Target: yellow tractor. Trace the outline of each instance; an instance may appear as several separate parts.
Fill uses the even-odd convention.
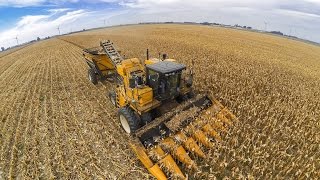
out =
[[[125,132],[129,133],[131,141],[130,146],[141,162],[148,170],[152,175],[158,179],[166,179],[171,178],[186,179],[189,171],[182,171],[183,167],[190,170],[199,171],[196,162],[189,156],[189,152],[195,156],[202,158],[206,158],[205,151],[208,148],[213,148],[215,143],[221,141],[221,133],[225,132],[228,127],[238,120],[230,111],[213,98],[207,96],[194,93],[192,88],[193,80],[193,74],[192,70],[188,70],[185,65],[177,62],[173,59],[169,59],[165,54],[160,58],[149,58],[149,53],[147,49],[147,60],[141,61],[136,58],[123,58],[110,40],[100,42],[100,47],[85,49],[83,54],[89,67],[88,74],[89,79],[93,84],[97,84],[99,80],[108,80],[114,83],[116,87],[115,90],[109,92],[109,97],[112,103],[118,110],[118,114],[119,120]]]

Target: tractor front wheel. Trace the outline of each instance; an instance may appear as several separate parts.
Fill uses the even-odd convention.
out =
[[[124,130],[129,134],[135,132],[138,128],[139,130],[140,119],[130,107],[121,107],[118,112],[118,116],[121,124]]]
[[[98,83],[97,75],[96,74],[94,70],[95,69],[90,68],[88,71],[88,75],[89,81],[95,85]]]

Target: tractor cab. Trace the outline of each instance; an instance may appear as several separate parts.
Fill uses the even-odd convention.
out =
[[[164,100],[171,99],[177,97],[180,93],[180,87],[182,71],[186,69],[186,66],[172,61],[159,61],[159,62],[151,64],[146,64],[147,82],[148,86],[150,86],[153,90],[154,97],[158,100],[162,101]]]

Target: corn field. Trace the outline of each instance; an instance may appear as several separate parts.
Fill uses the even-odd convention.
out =
[[[195,74],[194,87],[198,92],[207,93],[217,98],[237,116],[240,122],[223,135],[223,141],[207,152],[209,159],[201,160],[202,172],[188,175],[190,179],[316,179],[320,177],[320,47],[274,36],[258,33],[214,27],[185,25],[135,25],[115,27],[84,32],[43,41],[28,46],[6,55],[0,55],[0,179],[147,179],[152,178],[136,158],[129,148],[128,137],[121,128],[117,118],[117,112],[106,96],[111,83],[92,85],[87,78],[87,66],[83,60],[81,47],[87,48],[99,45],[99,40],[111,39],[124,56],[146,59],[146,49],[149,48],[151,56],[158,57],[160,51],[192,68]]]

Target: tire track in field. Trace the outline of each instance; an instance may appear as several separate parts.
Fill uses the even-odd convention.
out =
[[[43,167],[45,168],[40,168],[42,171],[41,175],[42,173],[43,178],[48,179],[53,179],[54,177],[51,165],[50,166],[51,161],[50,157],[51,151],[49,147],[49,140],[50,142],[48,128],[49,128],[47,112],[47,105],[48,85],[49,87],[48,82],[50,66],[48,66],[50,63],[49,54],[53,54],[52,53],[50,48],[47,52],[47,56],[43,60],[45,67],[45,71],[42,76],[43,80],[41,85],[42,89],[40,95],[39,108],[38,106],[39,112],[38,116],[39,122],[39,136],[37,136],[39,139],[39,160]]]
[[[50,140],[49,142],[50,154],[50,165],[52,168],[53,178],[58,178],[58,179],[62,178],[58,169],[58,164],[61,162],[55,162],[56,157],[58,157],[55,153],[59,152],[59,148],[57,144],[58,142],[57,138],[58,136],[57,131],[54,129],[58,126],[55,123],[55,118],[56,112],[54,108],[55,103],[54,102],[53,90],[54,82],[55,79],[57,83],[58,81],[52,76],[56,75],[56,71],[54,69],[57,65],[52,63],[53,61],[56,62],[55,59],[56,55],[56,51],[52,52],[49,52],[48,58],[49,62],[48,61],[50,73],[49,71],[49,77],[48,77],[50,82],[48,86],[48,80],[47,83],[47,87],[50,86],[49,93],[47,92],[49,95],[49,98],[45,98],[49,100],[49,103],[46,103],[46,107],[48,104],[48,110],[47,115],[46,117],[49,122],[48,123],[48,128]],[[66,172],[65,168],[63,168],[62,172]],[[64,177],[66,177],[65,174]]]
[[[9,102],[10,104],[15,97],[16,96],[12,96],[12,93],[8,93],[11,91],[15,92],[19,91],[21,86],[17,85],[17,80],[19,80],[22,82],[29,77],[25,74],[30,70],[33,65],[33,61],[25,60],[36,56],[34,55],[28,55],[18,61],[18,62],[15,66],[10,68],[12,70],[8,73],[6,73],[7,77],[0,77],[0,89],[6,89],[6,91],[2,92],[0,97],[3,103],[3,101],[7,102],[2,104],[1,109],[4,109]],[[3,120],[4,118],[5,112],[2,117]]]
[[[65,109],[63,106],[63,100],[68,99],[68,97],[65,93],[61,93],[61,91],[64,87],[62,82],[63,80],[58,69],[62,66],[61,65],[56,57],[60,56],[59,51],[55,52],[51,54],[51,58],[52,57],[50,62],[54,61],[52,68],[51,75],[52,78],[51,83],[50,97],[51,105],[51,116],[49,116],[50,131],[50,135],[52,143],[50,147],[55,149],[50,156],[51,160],[50,164],[51,164],[55,178],[69,179],[73,179],[74,175],[73,177],[70,167],[73,167],[73,164],[68,164],[66,162],[69,157],[74,164],[75,158],[75,153],[74,149],[70,147],[70,143],[67,137],[68,133],[69,126],[65,120],[65,116],[63,116],[63,112]],[[59,48],[61,47],[58,44],[54,47]]]
[[[10,118],[12,114],[15,110],[15,107],[21,104],[22,103],[18,103],[19,100],[24,98],[24,96],[20,94],[25,94],[26,92],[25,90],[29,84],[25,81],[30,81],[30,72],[31,74],[34,68],[26,68],[26,69],[22,71],[22,73],[18,74],[17,72],[17,76],[18,76],[23,73],[23,74],[27,74],[23,76],[22,77],[18,82],[16,81],[11,81],[12,84],[21,88],[15,93],[10,93],[11,95],[11,100],[10,98],[6,100],[6,103],[4,103],[4,107],[8,107],[3,113],[2,119],[1,132],[4,136],[5,133],[4,132],[7,128],[8,119]],[[8,105],[12,104],[11,105],[11,106]]]
[[[15,142],[16,132],[19,127],[16,126],[19,125],[21,118],[18,116],[25,112],[24,111],[23,107],[24,107],[28,97],[27,96],[30,92],[29,90],[28,92],[29,84],[31,81],[32,83],[31,73],[37,66],[32,67],[34,68],[28,69],[29,71],[27,75],[25,77],[24,84],[20,85],[22,86],[21,91],[24,91],[16,95],[16,100],[12,103],[13,105],[10,112],[7,117],[7,122],[6,120],[5,124],[2,129],[2,133],[5,134],[7,138],[3,139],[5,144],[2,144],[1,155],[1,161],[4,165],[5,163],[5,159],[9,161],[10,159],[9,154],[13,152],[13,151],[17,151],[16,147],[14,146]],[[8,164],[4,169],[4,173],[8,173],[10,167]],[[14,118],[16,120],[14,121],[9,121],[12,123],[7,124],[10,118]],[[18,103],[21,99],[24,103]],[[19,84],[21,83],[16,83]]]
[[[68,119],[68,123],[70,123],[69,127],[73,127],[68,129],[72,133],[70,138],[72,147],[71,149],[76,149],[80,148],[81,155],[78,150],[77,157],[73,160],[76,160],[78,165],[83,165],[87,167],[78,167],[83,169],[87,173],[87,177],[93,177],[91,178],[99,177],[101,178],[105,176],[101,169],[95,164],[95,160],[92,156],[93,152],[87,149],[87,144],[91,144],[91,141],[86,141],[81,133],[80,134],[81,130],[79,126],[80,122],[77,120],[77,116],[75,114],[75,106],[79,106],[76,101],[73,100],[77,94],[70,90],[74,90],[72,83],[66,73],[69,67],[65,65],[66,58],[59,58],[59,61],[61,61],[61,66],[58,70],[58,73],[62,80],[61,81],[63,87],[63,92],[67,98],[65,104],[66,106],[61,113],[65,114],[64,118]],[[91,168],[95,169],[94,171],[90,170]],[[97,172],[99,174],[94,174]]]
[[[76,160],[82,158],[76,157],[75,153],[74,148],[71,148],[70,143],[67,137],[68,131],[68,125],[66,124],[65,117],[60,116],[66,108],[62,108],[62,100],[67,100],[70,98],[64,93],[59,93],[61,92],[60,88],[63,86],[61,82],[63,81],[59,70],[62,66],[61,60],[54,57],[60,57],[61,50],[59,53],[53,54],[51,61],[54,61],[54,65],[52,69],[51,76],[52,77],[51,82],[50,98],[51,100],[51,116],[49,115],[50,124],[51,128],[49,128],[52,143],[52,147],[56,150],[52,152],[51,157],[51,165],[53,169],[53,173],[56,178],[61,179],[59,178],[66,179],[73,179],[77,176],[76,173],[82,174],[77,177],[90,177],[90,174],[83,175],[83,172],[80,170],[72,170],[69,168],[74,167]],[[56,47],[58,48],[62,47],[60,44]],[[67,159],[70,159],[69,163],[68,163]]]
[[[1,108],[0,115],[1,116],[0,123],[0,127],[5,127],[7,122],[7,115],[8,117],[10,111],[12,111],[12,104],[16,102],[16,99],[20,97],[13,94],[17,94],[19,93],[23,90],[24,86],[23,82],[29,78],[28,74],[31,73],[32,69],[32,61],[28,61],[19,65],[21,65],[19,68],[19,66],[14,69],[12,69],[13,75],[10,79],[3,79],[0,83],[0,89],[6,89],[6,91],[2,92],[0,97],[2,102],[1,105],[0,110]],[[16,82],[18,78],[20,81]],[[20,72],[19,69],[23,69]]]
[[[40,80],[37,83],[36,87],[32,101],[33,107],[29,117],[31,121],[30,126],[30,132],[28,133],[29,137],[28,141],[26,144],[26,148],[27,150],[24,157],[22,161],[24,162],[23,174],[24,178],[32,178],[30,179],[40,178],[42,175],[43,171],[46,167],[40,162],[39,161],[38,156],[39,158],[39,146],[41,139],[39,139],[39,122],[41,119],[39,120],[39,110],[41,102],[40,101],[42,100],[41,93],[43,88],[42,86],[44,78],[43,77],[45,70],[46,66],[44,61],[43,60],[46,56],[45,54],[41,54],[37,59],[40,64],[39,70],[37,72],[38,75]]]
[[[28,109],[27,107],[31,108],[32,104],[30,100],[34,95],[35,94],[33,94],[37,86],[36,85],[40,78],[42,77],[37,74],[35,76],[31,78],[30,87],[26,96],[26,98],[22,108],[22,112],[21,112],[19,117],[18,124],[15,130],[15,135],[14,140],[11,151],[10,160],[9,173],[8,177],[9,179],[13,179],[17,178],[16,171],[18,159],[18,153],[21,154],[22,149],[25,144],[25,141],[19,141],[22,140],[23,136],[21,136],[23,129],[25,133],[29,123],[28,120],[30,119],[25,119]],[[30,60],[31,62],[31,59],[27,59]],[[19,127],[22,126],[21,128]]]
[[[88,103],[89,101],[88,100],[89,98],[83,94],[83,88],[82,89],[82,90],[71,94],[78,94],[76,95],[78,96],[74,97],[76,104],[79,104],[75,110],[83,111],[86,109],[90,109],[89,113],[90,112],[95,112],[96,108],[92,104],[94,103]],[[79,124],[83,134],[84,134],[84,137],[90,136],[92,136],[87,138],[90,139],[94,139],[100,135],[98,134],[93,134],[89,132],[92,132],[92,126],[96,125],[96,122],[88,122],[90,121],[88,120],[93,118],[89,118],[82,120]],[[66,63],[65,67],[69,67],[71,68],[67,68],[68,72],[73,80],[72,83],[76,83],[79,87],[83,87],[83,86],[83,85],[78,83],[80,82],[76,79],[74,74],[78,71],[73,68],[73,64],[76,64],[74,63],[70,63],[70,56],[68,56],[68,60],[63,62],[65,62]],[[102,153],[100,152],[101,147],[92,148],[92,146],[96,146],[96,145],[95,141],[89,144],[90,150],[95,149],[95,157],[99,163],[107,161],[105,160],[107,159],[102,159],[102,160],[99,158],[106,158],[106,152]],[[67,54],[71,52],[69,48],[67,49],[63,49],[66,51],[62,54]],[[80,102],[79,100],[80,94],[82,95]],[[103,129],[106,129],[103,124],[102,123]],[[89,127],[90,131],[88,132],[87,130]],[[99,126],[98,129],[101,129],[101,126]],[[113,172],[108,172],[108,174],[112,173]],[[91,92],[89,91],[91,90],[87,91],[85,92]],[[76,89],[80,89],[78,88],[73,88]],[[99,168],[102,169],[106,169],[104,168]]]
[[[70,88],[71,86],[70,91],[66,91],[66,92],[69,96],[70,100],[68,101],[67,102],[68,107],[71,111],[68,113],[74,118],[70,119],[73,121],[73,126],[77,129],[76,132],[80,138],[80,140],[84,143],[83,147],[85,151],[89,157],[92,166],[97,170],[100,175],[97,176],[100,176],[105,177],[105,175],[101,169],[95,162],[97,161],[95,157],[94,157],[91,155],[96,153],[91,150],[92,149],[88,149],[88,144],[89,146],[92,142],[92,138],[91,140],[86,139],[81,132],[84,131],[80,128],[80,124],[82,124],[82,122],[79,122],[76,114],[77,108],[82,106],[81,103],[77,102],[77,96],[79,95],[77,91],[79,89],[75,87],[74,88],[73,83],[77,84],[77,82],[70,79],[70,77],[69,77],[63,82],[69,82]],[[69,70],[70,67],[66,64],[66,61],[68,61],[68,59],[64,59],[64,61],[63,72],[67,72],[72,76],[70,73],[71,73]]]
[[[60,112],[63,111],[59,108],[61,103],[58,99],[62,99],[60,93],[59,89],[61,86],[60,80],[62,79],[58,76],[58,72],[57,68],[59,65],[55,57],[59,54],[52,53],[50,63],[55,62],[50,66],[51,72],[50,94],[51,110],[51,118],[49,115],[49,119],[51,119],[50,126],[51,137],[53,137],[52,141],[52,146],[55,150],[51,155],[51,161],[52,159],[51,165],[53,169],[53,174],[56,178],[61,179],[59,178],[66,179],[70,172],[66,170],[65,166],[65,161],[64,154],[69,154],[65,156],[73,157],[72,150],[69,148],[65,148],[66,146],[69,147],[69,143],[65,137],[66,132],[67,132],[66,128],[66,124],[63,118],[60,118]],[[59,122],[63,122],[60,125]],[[58,45],[55,47],[59,47]]]
[[[14,168],[16,165],[16,169],[12,169],[13,172],[11,173],[18,173],[17,176],[20,179],[24,178],[26,173],[26,166],[27,164],[25,160],[29,150],[27,147],[29,143],[28,142],[32,133],[35,129],[30,127],[32,124],[33,120],[32,116],[32,112],[35,108],[35,103],[32,102],[34,102],[37,95],[38,85],[39,87],[39,81],[41,78],[42,77],[40,73],[37,73],[35,77],[36,81],[31,87],[33,88],[33,90],[30,96],[30,102],[29,100],[30,105],[28,107],[27,112],[25,116],[26,123],[26,127],[24,131],[22,136],[23,138],[23,147],[20,153],[17,154],[19,155],[16,160],[16,161],[17,162],[13,161],[14,165],[13,164]],[[40,62],[38,58],[38,63]]]

